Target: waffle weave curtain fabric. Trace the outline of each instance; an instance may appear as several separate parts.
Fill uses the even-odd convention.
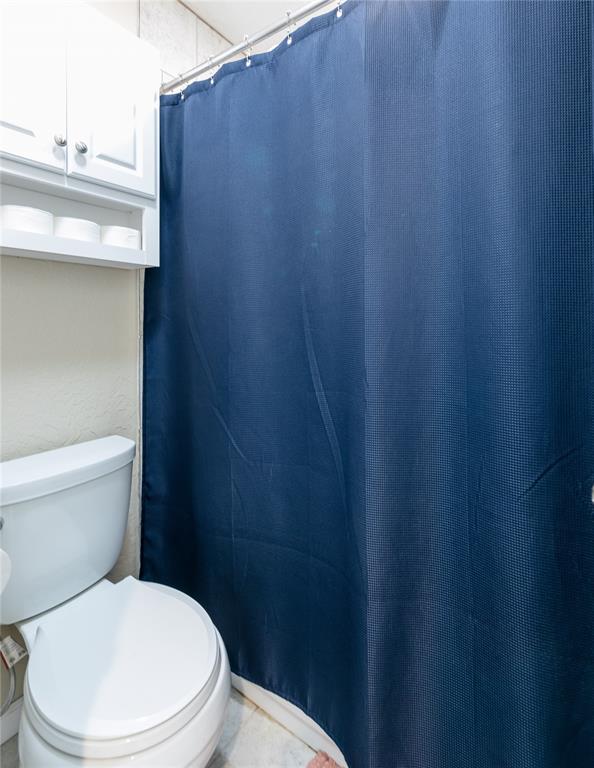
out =
[[[178,587],[203,604],[222,633],[234,671],[299,705],[337,741],[351,768],[591,768],[594,764],[594,402],[592,4],[585,2],[347,2],[342,11],[314,19],[271,53],[227,65],[209,82],[161,99],[161,267],[146,274],[145,313],[142,577]]]

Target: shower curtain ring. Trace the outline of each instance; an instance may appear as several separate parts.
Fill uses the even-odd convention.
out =
[[[336,12],[336,16],[337,18],[341,18],[343,14],[343,12],[341,6],[341,0],[338,0]]]
[[[252,62],[251,59],[252,46],[249,46],[246,51],[245,54],[245,65],[246,67],[250,67]],[[249,39],[249,38],[248,34],[244,35],[244,40],[246,45]]]
[[[292,27],[294,26],[291,21],[292,14],[290,10],[286,10],[287,20],[287,31],[286,44],[291,45],[293,41],[292,34]]]
[[[216,73],[219,70],[215,66],[214,71],[211,71],[210,80],[210,85],[214,85],[214,77]],[[209,54],[208,59],[209,64],[211,64],[213,56]],[[214,69],[211,67],[209,67],[210,70]]]

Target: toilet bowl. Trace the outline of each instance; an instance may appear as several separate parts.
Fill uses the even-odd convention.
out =
[[[49,768],[53,766],[101,766],[105,768],[134,764],[140,766],[205,766],[218,743],[230,690],[230,672],[224,645],[205,611],[192,599],[172,588],[137,581],[130,577],[115,585],[104,580],[70,601],[18,626],[30,650],[19,739],[20,760],[25,768]]]
[[[219,741],[230,692],[230,671],[224,644],[206,611],[192,598],[173,588],[128,577],[115,584],[103,578],[114,565],[123,540],[130,489],[134,442],[118,437],[110,437],[0,464],[0,548],[10,563],[10,574],[0,599],[0,621],[17,624],[29,651],[19,735],[20,768],[50,768],[68,766],[179,768],[206,766]]]

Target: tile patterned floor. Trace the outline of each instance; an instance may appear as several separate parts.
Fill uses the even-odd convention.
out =
[[[313,751],[296,737],[266,715],[262,710],[233,690],[220,743],[207,768],[305,768],[314,755]],[[2,768],[18,768],[17,738],[15,737],[2,745],[0,760]]]

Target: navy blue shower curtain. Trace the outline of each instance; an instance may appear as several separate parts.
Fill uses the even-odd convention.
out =
[[[161,268],[147,272],[145,299],[144,449],[142,577],[176,586],[203,603],[223,635],[234,671],[299,705],[338,742],[351,768],[591,768],[594,764],[594,397],[592,6],[589,2],[350,2],[342,10],[313,20],[273,52],[225,66],[214,79],[161,100]]]

